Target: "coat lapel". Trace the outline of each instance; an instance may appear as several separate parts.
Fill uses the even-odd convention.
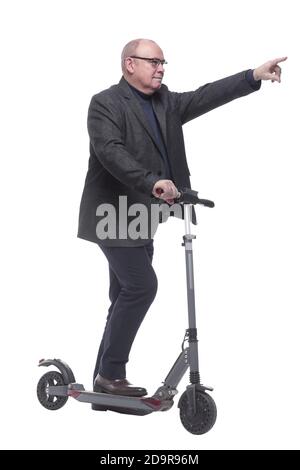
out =
[[[125,79],[122,77],[120,81],[118,86],[121,93],[126,99],[130,100],[130,107],[144,128],[150,136],[154,142],[155,144],[155,138],[151,128],[150,124],[149,124],[144,112],[139,103],[137,98],[135,97],[133,92],[131,90]]]
[[[145,114],[133,92],[131,90],[125,79],[122,77],[119,83],[118,87],[122,94],[126,99],[130,100],[130,106],[136,116],[146,131],[150,136],[156,146],[161,153],[161,151],[157,143],[152,129],[145,115]],[[157,97],[155,93],[152,100],[153,108],[159,122],[161,129],[165,145],[166,145],[166,123],[165,112],[162,104],[158,96]]]

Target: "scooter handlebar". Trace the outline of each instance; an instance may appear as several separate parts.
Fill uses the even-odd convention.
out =
[[[177,202],[185,204],[200,204],[207,207],[212,208],[215,206],[214,202],[210,200],[198,198],[198,192],[188,188],[183,188],[178,190],[179,191],[179,195],[176,199]]]

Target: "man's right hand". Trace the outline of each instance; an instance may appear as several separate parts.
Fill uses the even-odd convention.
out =
[[[176,187],[172,181],[170,180],[160,180],[155,183],[155,184],[153,188],[152,193],[155,197],[160,198],[166,201],[167,203],[172,204],[174,203],[174,199],[178,197],[179,193]]]

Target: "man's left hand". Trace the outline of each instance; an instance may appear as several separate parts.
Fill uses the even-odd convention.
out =
[[[286,60],[287,60],[287,57],[281,57],[267,62],[253,70],[253,76],[255,80],[271,80],[272,82],[277,81],[279,84],[281,81],[281,67],[277,64]]]

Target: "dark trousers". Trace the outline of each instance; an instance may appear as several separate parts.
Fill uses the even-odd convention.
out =
[[[153,250],[153,240],[146,245],[139,247],[107,247],[99,245],[109,263],[109,274],[110,278],[109,295],[111,303],[108,312],[105,328],[99,350],[94,373],[94,378],[99,373],[104,377],[110,379],[121,379],[126,377],[126,365],[131,347],[137,332],[147,312],[155,297],[157,289],[157,278],[152,266]]]

